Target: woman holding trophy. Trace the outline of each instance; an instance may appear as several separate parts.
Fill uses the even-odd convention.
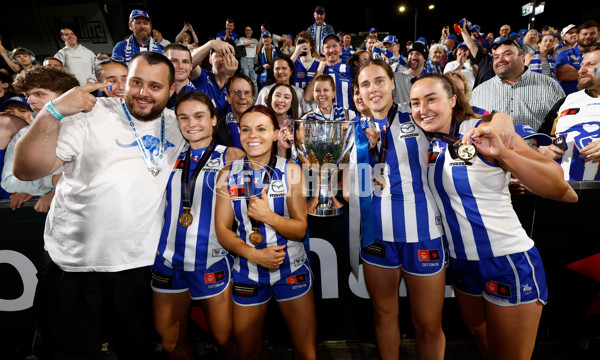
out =
[[[274,297],[289,328],[296,359],[316,359],[316,318],[312,285],[313,277],[304,241],[307,241],[307,224],[306,199],[303,194],[304,176],[299,166],[276,155],[279,126],[275,114],[265,106],[257,105],[248,109],[240,118],[240,139],[247,156],[222,169],[218,178],[215,226],[219,242],[227,249],[236,255],[233,276],[233,314],[234,332],[241,359],[253,359],[259,357],[263,351],[262,331],[270,300]],[[238,230],[233,231],[234,220]],[[303,319],[297,322],[299,313]]]

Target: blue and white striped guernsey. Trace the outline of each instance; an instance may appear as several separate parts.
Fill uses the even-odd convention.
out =
[[[428,139],[420,128],[413,122],[408,105],[400,105],[388,130],[380,134],[387,137],[388,144],[384,176],[386,181],[386,186],[381,192],[375,187],[372,201],[373,217],[373,231],[375,239],[392,242],[407,242],[411,243],[439,238],[443,234],[440,215],[426,181]],[[372,163],[374,158],[371,153]]]
[[[191,212],[193,219],[192,224],[187,228],[180,225],[178,220],[182,210],[181,185],[181,177],[183,173],[183,164],[187,149],[181,153],[171,174],[167,188],[167,206],[165,212],[165,220],[157,252],[165,259],[167,266],[186,271],[193,271],[197,269],[206,269],[223,258],[228,253],[220,244],[217,239],[214,227],[215,184],[218,173],[225,165],[225,155],[228,147],[218,145],[198,176],[196,181]],[[205,149],[192,149],[189,177],[194,170]]]
[[[353,108],[352,96],[351,89],[352,76],[350,72],[350,66],[347,65],[340,62],[332,66],[326,66],[324,70],[324,74],[327,74],[333,77],[336,88],[336,105],[344,108],[345,109],[349,109]]]
[[[294,85],[304,90],[308,84],[311,82],[315,75],[319,66],[320,62],[315,59],[312,63],[308,70],[299,58],[294,63]]]
[[[286,255],[284,262],[278,269],[270,270],[254,263],[245,258],[239,256],[235,258],[234,270],[253,281],[271,285],[300,268],[304,263],[308,263],[307,253],[302,241],[288,240],[274,230],[270,225],[262,223],[259,231],[262,235],[264,240],[262,244],[255,246],[247,239],[252,231],[252,225],[250,219],[247,215],[247,202],[242,189],[245,189],[244,180],[248,168],[244,163],[244,159],[232,162],[228,180],[228,189],[237,225],[237,233],[248,245],[261,249],[268,247],[280,245],[286,245],[285,251]],[[277,156],[274,170],[268,186],[267,194],[270,209],[279,215],[289,218],[287,203],[288,189],[287,176],[287,159]],[[254,189],[256,195],[260,195],[265,168],[258,170],[250,170],[251,176],[255,184]]]
[[[445,234],[448,241],[450,254],[453,258],[471,260],[486,259],[526,251],[533,247],[533,242],[522,227],[512,205],[509,189],[510,174],[499,166],[488,162],[479,155],[467,162],[460,159],[453,159],[447,151],[447,143],[434,137],[429,148],[428,181],[443,219]],[[475,119],[462,122],[459,128],[459,136],[478,124],[479,120]]]

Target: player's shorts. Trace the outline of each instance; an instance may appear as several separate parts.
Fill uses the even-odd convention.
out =
[[[491,303],[502,306],[511,306],[536,302],[546,303],[548,296],[545,274],[541,258],[535,245],[529,251],[475,261],[451,258],[449,269],[450,277],[455,289],[463,293],[474,296],[482,296]]]
[[[208,269],[199,269],[195,271],[186,271],[179,269],[173,269],[166,265],[163,257],[157,257],[155,263],[152,267],[152,276],[151,287],[154,292],[163,293],[181,293],[189,290],[191,298],[195,300],[201,300],[213,297],[219,294],[225,290],[230,282],[231,278],[233,261],[231,255],[227,255]]]
[[[445,240],[441,237],[436,239],[412,243],[407,243],[380,241],[377,240],[373,243],[361,249],[361,257],[363,261],[371,265],[384,268],[397,268],[402,267],[403,271],[412,275],[423,276],[430,276],[439,273],[444,267],[447,261]]]
[[[243,275],[236,271],[233,272],[233,290],[232,288],[233,299],[236,304],[242,306],[251,306],[263,304],[267,302],[274,296],[276,301],[289,301],[300,297],[304,295],[311,289],[313,282],[313,274],[309,267],[305,262],[299,269],[287,276],[279,280],[273,285],[256,282]]]

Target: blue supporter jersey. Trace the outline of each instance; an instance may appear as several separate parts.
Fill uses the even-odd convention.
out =
[[[193,86],[198,90],[196,91],[201,91],[208,95],[212,99],[214,103],[218,113],[220,113],[225,110],[226,110],[229,104],[226,99],[226,87],[220,88],[214,77],[214,75],[210,72],[203,69],[201,73],[197,78],[192,81]]]
[[[157,253],[168,262],[167,266],[186,271],[193,271],[199,269],[207,269],[215,263],[224,258],[228,253],[217,240],[214,225],[215,185],[218,173],[224,166],[227,147],[217,145],[215,150],[198,175],[193,193],[193,199],[191,213],[193,217],[193,223],[188,227],[182,226],[178,220],[183,211],[181,177],[186,176],[191,176],[206,148],[200,149],[192,149],[191,153],[190,170],[189,174],[183,174],[183,165],[187,149],[181,153],[171,173],[167,188],[167,205],[164,217],[164,224],[159,243]]]
[[[0,173],[1,175],[1,171],[4,166],[4,161],[5,149],[0,149]],[[0,199],[9,199],[11,194],[11,193],[6,192],[1,186],[0,189]],[[0,179],[1,181],[1,177]]]
[[[294,85],[304,90],[308,84],[314,77],[318,68],[320,63],[318,60],[314,60],[308,70],[305,67],[300,59],[297,59],[294,64]]]
[[[566,50],[559,53],[555,62],[555,69],[557,69],[563,65],[570,65],[579,70],[581,62],[583,58],[583,54],[578,45],[570,49]],[[571,81],[559,81],[566,95],[568,95],[577,91],[578,91],[577,86],[578,80],[573,80]]]
[[[408,105],[400,105],[395,115],[389,129],[381,129],[381,136],[387,138],[387,152],[384,169],[385,185],[383,191],[375,187],[372,200],[373,232],[375,239],[392,242],[413,242],[425,241],[438,238],[443,234],[440,215],[426,180],[428,140],[423,131],[416,126],[412,119]],[[376,164],[374,177],[377,177],[378,169],[380,165]],[[376,159],[371,151],[371,162],[375,163]]]
[[[342,63],[346,64],[351,57],[353,56],[356,51],[356,50],[352,45],[347,49],[342,46],[342,47],[341,57]]]
[[[510,174],[496,164],[488,162],[480,154],[468,161],[452,158],[444,141],[434,138],[431,142],[427,152],[428,163],[427,168],[428,184],[432,191],[443,219],[445,235],[448,241],[450,254],[453,258],[472,260],[486,259],[526,251],[533,247],[533,242],[522,227],[512,205],[509,189]],[[462,122],[459,129],[459,137],[471,128],[476,126],[480,120],[475,119]]]
[[[177,102],[177,98],[181,95],[185,94],[185,93],[198,91],[192,82],[188,78],[188,82],[187,85],[183,87],[179,93],[175,93],[174,91],[173,95],[169,98],[169,100],[167,104],[167,108],[172,109],[174,109]]]
[[[251,243],[248,238],[253,231],[250,219],[247,215],[247,204],[245,190],[245,180],[247,167],[242,159],[233,162],[231,166],[228,181],[228,190],[231,200],[237,226],[237,234],[250,246],[260,249],[280,245],[286,245],[285,251],[286,255],[284,262],[278,269],[270,270],[254,263],[245,258],[237,256],[235,260],[234,270],[250,280],[265,284],[273,284],[279,280],[285,278],[308,262],[307,252],[302,241],[288,240],[267,224],[261,223],[259,230],[264,239],[262,244],[256,246]],[[287,200],[289,187],[286,176],[288,164],[286,159],[278,157],[268,187],[267,194],[270,209],[277,214],[289,218]],[[254,195],[259,195],[262,188],[265,168],[255,171],[249,169],[250,177],[254,183]]]
[[[335,83],[336,89],[336,105],[344,108],[345,109],[349,109],[353,108],[353,99],[351,91],[351,83],[353,78],[351,74],[351,67],[340,62],[332,66],[326,66],[323,74],[327,74],[333,77]]]

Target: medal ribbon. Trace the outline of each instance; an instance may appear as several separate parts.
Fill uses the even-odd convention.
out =
[[[246,196],[246,201],[247,207],[249,206],[250,198],[254,193],[254,185],[253,180],[250,175],[254,172],[248,168],[247,163],[247,158],[244,158],[244,170],[245,168],[244,184]],[[265,172],[263,176],[263,185],[268,185],[272,177],[276,160],[276,157],[274,153],[272,153],[271,158],[268,164]],[[258,232],[261,222],[253,219],[249,216],[252,226],[252,230]]]
[[[397,112],[397,108],[398,108],[397,104],[393,103],[387,115],[386,124],[385,129],[381,129],[381,138],[382,143],[380,149],[376,147],[372,150],[374,154],[377,163],[385,163],[387,154],[388,143],[387,136],[387,132],[388,132]],[[374,121],[372,116],[371,121]]]
[[[216,143],[213,140],[204,152],[190,178],[189,173],[191,158],[191,148],[188,148],[184,161],[183,172],[181,178],[181,193],[183,208],[184,212],[190,212],[193,200],[196,180],[200,172],[213,153],[216,147]]]
[[[449,151],[452,158],[455,159],[458,157],[456,153],[456,148],[459,144],[462,138],[458,136],[458,131],[459,129],[457,121],[453,119],[450,128],[449,133],[437,132],[427,132],[428,136],[437,138],[445,142],[451,146],[447,147]]]
[[[138,148],[142,154],[144,159],[146,163],[147,168],[155,177],[162,169],[162,164],[164,156],[165,146],[165,117],[163,112],[161,116],[161,137],[157,163],[156,167],[152,162],[150,156],[146,148],[143,143],[140,135],[135,126],[133,119],[123,100],[121,104],[128,121],[129,125],[131,129]]]

